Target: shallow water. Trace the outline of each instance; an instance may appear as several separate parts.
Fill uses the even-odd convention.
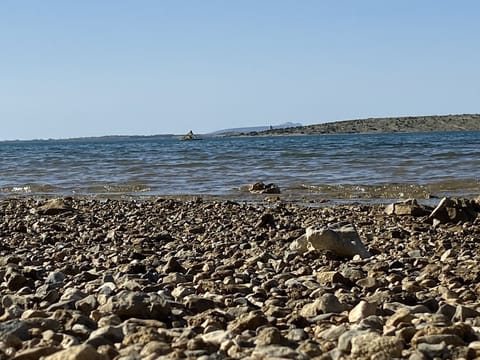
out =
[[[183,142],[175,139],[147,140],[34,141],[0,143],[0,195],[24,194],[37,195],[164,195],[187,194],[238,196],[245,194],[246,185],[259,181],[272,182],[279,185],[283,193],[301,196],[320,196],[329,199],[381,199],[453,195],[480,195],[480,132],[451,132],[402,134],[295,136],[277,137],[227,138],[209,138],[202,141]]]

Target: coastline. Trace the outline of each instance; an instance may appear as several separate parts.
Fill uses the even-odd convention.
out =
[[[92,358],[109,359],[131,356],[145,359],[168,358],[260,358],[277,357],[301,359],[367,358],[374,356],[405,358],[412,356],[439,356],[472,358],[479,356],[480,316],[480,262],[478,238],[480,232],[479,203],[471,203],[477,218],[429,221],[431,210],[405,215],[387,212],[384,204],[324,204],[317,206],[280,202],[241,203],[226,199],[196,197],[180,199],[158,197],[146,199],[104,199],[70,197],[50,200],[28,197],[0,199],[1,266],[3,301],[0,324],[1,354],[10,358],[37,354],[58,359],[76,351],[85,351]],[[330,250],[308,250],[292,247],[308,226],[335,228],[340,223],[353,225],[359,238],[371,255],[367,258],[339,256]]]
[[[373,118],[363,119],[331,121],[317,124],[268,130],[257,132],[238,133],[234,136],[283,136],[306,135],[337,135],[354,134],[358,135],[371,134],[415,133],[444,132],[469,131],[480,131],[480,114],[459,114],[457,115],[438,115]]]

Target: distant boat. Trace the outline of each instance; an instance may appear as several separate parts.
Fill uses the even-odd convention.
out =
[[[184,141],[201,140],[203,140],[197,136],[190,130],[186,135],[182,136],[180,140]]]

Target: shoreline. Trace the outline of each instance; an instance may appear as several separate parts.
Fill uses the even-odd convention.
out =
[[[474,131],[480,131],[480,114],[460,114],[456,115],[438,115],[370,118],[349,120],[340,120],[302,126],[245,133],[242,135],[251,136],[277,136],[310,135],[350,135],[385,134],[420,133],[443,132]]]
[[[6,358],[38,355],[51,359],[65,358],[72,353],[82,351],[97,359],[118,359],[125,356],[146,359],[194,358],[237,359],[277,358],[306,359],[368,358],[374,356],[386,358],[433,357],[437,356],[473,358],[480,355],[480,243],[480,199],[447,203],[449,216],[431,219],[432,210],[414,202],[401,204],[389,209],[383,204],[324,204],[314,207],[284,202],[241,203],[223,199],[101,199],[69,197],[50,200],[25,197],[0,200],[0,272],[3,297],[0,318],[0,355]],[[371,257],[338,255],[334,250],[304,249],[296,244],[309,226],[337,229],[350,223]]]

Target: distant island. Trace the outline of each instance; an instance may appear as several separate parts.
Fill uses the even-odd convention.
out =
[[[385,133],[408,132],[454,131],[480,131],[480,114],[463,114],[459,115],[440,115],[378,118],[372,118],[329,122],[320,124],[272,129],[239,133],[234,135],[252,136],[265,135],[291,135],[336,134]]]
[[[279,125],[264,126],[248,127],[236,128],[232,128],[219,130],[206,135],[219,136],[234,135],[240,133],[244,133],[259,132],[271,130],[278,130],[296,127],[300,127],[303,125],[300,123],[287,122]]]

